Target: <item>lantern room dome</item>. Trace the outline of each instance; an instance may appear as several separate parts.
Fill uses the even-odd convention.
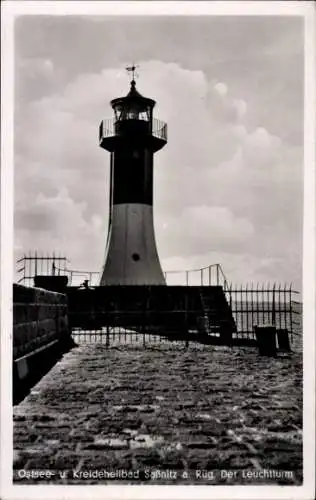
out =
[[[141,95],[136,88],[136,84],[135,80],[131,80],[131,87],[127,95],[123,97],[116,98],[111,101],[111,105],[116,113],[120,114],[123,112],[121,111],[134,110],[140,113],[147,112],[150,110],[152,110],[156,103],[153,99],[147,98]]]

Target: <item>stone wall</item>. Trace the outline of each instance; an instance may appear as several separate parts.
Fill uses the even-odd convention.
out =
[[[66,295],[38,288],[32,288],[14,284],[13,289],[13,371],[14,393],[17,394],[20,390],[22,385],[32,385],[31,380],[36,380],[43,372],[43,366],[50,367],[56,360],[56,355],[67,350],[71,344],[71,335],[68,326],[68,311]]]

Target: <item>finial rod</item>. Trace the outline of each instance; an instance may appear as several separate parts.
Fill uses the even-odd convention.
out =
[[[128,66],[127,65],[126,70],[128,73],[132,73],[132,81],[134,82],[137,75],[135,72],[137,70],[135,69],[139,67],[139,66],[134,64],[134,63],[130,66]]]

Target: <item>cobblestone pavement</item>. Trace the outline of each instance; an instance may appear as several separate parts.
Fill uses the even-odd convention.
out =
[[[102,484],[109,482],[108,476],[102,478],[100,471],[114,474],[117,483],[126,482],[122,476],[128,472],[130,476],[127,482],[158,484],[172,483],[207,484],[302,484],[302,359],[298,352],[282,358],[259,358],[256,349],[191,345],[187,350],[184,345],[130,346],[106,348],[103,344],[80,345],[68,353],[33,389],[27,398],[14,409],[14,480],[19,483]],[[55,475],[50,478],[25,477],[35,475],[39,469],[55,471]],[[98,479],[89,476],[94,472],[100,474]],[[68,476],[59,477],[65,468]],[[228,478],[224,471],[231,471]]]

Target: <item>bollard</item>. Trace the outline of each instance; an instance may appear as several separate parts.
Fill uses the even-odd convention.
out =
[[[220,327],[220,334],[221,344],[224,345],[231,346],[232,344],[232,330],[231,325],[227,322],[221,322]]]
[[[291,350],[289,338],[289,334],[288,329],[279,329],[277,330],[278,348],[281,350],[285,352],[291,352]]]
[[[256,338],[259,350],[259,356],[267,356],[276,357],[276,330],[275,326],[271,325],[255,325],[254,328]]]

